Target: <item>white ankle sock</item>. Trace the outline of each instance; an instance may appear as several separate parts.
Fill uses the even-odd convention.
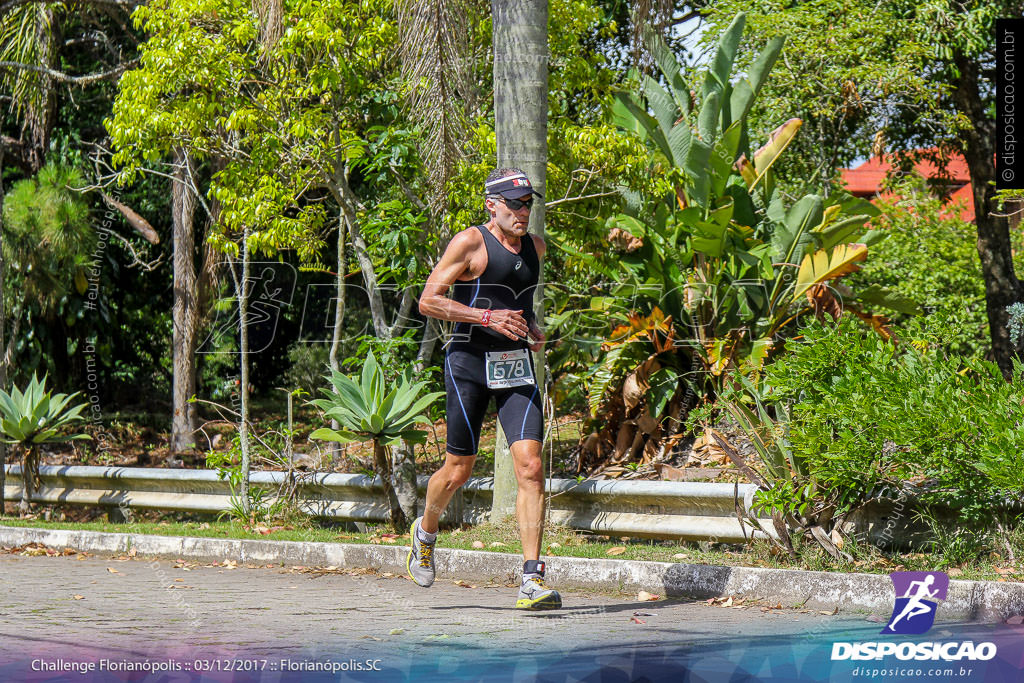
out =
[[[421,527],[417,527],[417,536],[418,540],[422,543],[434,543],[436,540],[437,532],[431,533],[425,532]]]

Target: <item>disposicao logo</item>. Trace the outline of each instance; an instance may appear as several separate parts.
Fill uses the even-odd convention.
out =
[[[892,614],[881,634],[918,635],[926,633],[934,624],[938,603],[946,599],[949,586],[949,577],[941,572],[895,572],[890,575],[895,591],[896,598]],[[986,661],[996,656],[996,644],[989,642],[975,643],[971,641],[950,641],[946,642],[834,642],[831,654],[831,660],[879,660],[891,655],[900,660]]]
[[[895,572],[889,575],[895,587],[896,599],[892,614],[888,623],[881,633],[911,635],[924,634],[933,626],[938,603],[945,600],[948,592],[949,578],[944,572]]]

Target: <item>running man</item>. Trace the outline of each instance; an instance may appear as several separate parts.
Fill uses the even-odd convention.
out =
[[[545,564],[539,560],[544,509],[542,460],[543,422],[540,393],[529,351],[541,351],[545,337],[535,321],[532,303],[546,246],[543,239],[527,231],[534,196],[541,197],[522,170],[506,168],[493,171],[485,181],[484,196],[490,219],[485,225],[470,227],[455,235],[428,279],[418,305],[423,315],[456,323],[446,354],[444,366],[446,388],[447,451],[445,464],[429,479],[424,514],[413,522],[407,568],[410,575],[419,586],[430,587],[435,577],[433,553],[440,516],[456,490],[471,477],[483,423],[492,395],[496,400],[498,417],[509,442],[518,484],[516,511],[525,562],[516,607],[530,609],[560,609],[560,594],[544,585]]]
[[[904,616],[908,621],[914,617],[931,612],[934,605],[930,606],[923,601],[928,598],[934,598],[939,592],[938,588],[932,590],[928,589],[935,581],[934,575],[928,574],[924,580],[911,582],[904,597],[909,599],[902,612],[887,625],[887,630],[895,632],[894,627]]]

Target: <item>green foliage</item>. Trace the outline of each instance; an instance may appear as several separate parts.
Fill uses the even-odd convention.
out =
[[[922,179],[913,178],[891,188],[897,197],[878,203],[882,214],[872,223],[889,236],[874,248],[862,269],[848,277],[848,284],[858,289],[881,287],[918,305],[925,311],[945,317],[955,322],[945,349],[947,353],[977,360],[982,358],[990,346],[985,301],[984,283],[977,249],[975,226],[958,218],[956,209],[944,209],[941,201],[925,190]],[[908,320],[912,314],[897,312],[890,318],[898,327]],[[1021,236],[1016,234],[1013,238],[1020,248]]]
[[[6,197],[3,206],[5,275],[8,287],[12,287],[23,297],[39,303],[45,310],[50,310],[74,288],[82,295],[87,287],[87,271],[97,239],[91,223],[88,203],[76,189],[85,187],[87,183],[79,170],[73,167],[50,163],[43,167],[35,177],[14,183]]]
[[[1007,312],[1009,317],[1008,326],[1012,343],[1019,345],[1024,337],[1024,303],[1017,302],[1007,307]]]
[[[27,513],[39,476],[39,447],[43,445],[92,438],[86,434],[62,434],[65,430],[75,423],[83,420],[81,413],[87,404],[67,406],[78,394],[67,395],[62,393],[54,395],[45,388],[46,377],[41,381],[34,375],[23,393],[15,386],[10,393],[0,389],[0,431],[7,443],[20,445],[22,452],[22,478],[23,482],[21,506],[22,513]]]
[[[941,44],[934,27],[924,20],[926,3],[872,2],[857,0],[852,3],[829,0],[789,5],[772,0],[723,0],[710,6],[707,16],[712,29],[723,30],[738,12],[747,12],[751,41],[740,49],[739,60],[742,65],[753,63],[758,46],[783,36],[787,40],[786,56],[752,112],[753,129],[761,136],[774,129],[779,111],[804,119],[808,133],[794,143],[790,163],[780,179],[789,188],[802,192],[808,182],[828,182],[837,169],[871,153],[893,136],[896,120],[905,112],[927,122],[936,130],[958,125],[952,112],[942,110],[937,94],[943,90],[930,81],[935,74],[933,51]]]
[[[219,232],[210,239],[221,250],[237,255],[240,247],[234,239],[243,228],[250,229],[249,246],[254,252],[269,253],[292,247],[305,262],[316,262],[323,242],[319,229],[325,217],[323,203],[306,201],[305,195],[312,186],[323,186],[340,166],[365,154],[359,98],[372,90],[386,65],[384,59],[394,38],[394,27],[379,1],[357,2],[293,0],[283,5],[288,29],[274,43],[260,42],[260,20],[247,1],[197,2],[156,2],[138,7],[133,18],[150,37],[140,48],[142,67],[124,74],[112,117],[107,122],[116,151],[114,162],[122,166],[122,182],[131,182],[142,169],[182,146],[200,159],[219,159],[220,167],[211,180],[209,196],[219,203]]]
[[[219,514],[218,519],[229,517],[243,523],[253,524],[269,522],[278,518],[285,514],[289,505],[289,498],[284,488],[274,494],[251,484],[247,487],[247,500],[243,500],[241,493],[242,485],[246,475],[241,465],[241,447],[239,435],[236,433],[232,440],[231,447],[225,451],[209,450],[206,454],[206,466],[216,471],[219,479],[228,481],[230,490],[229,509]],[[252,447],[254,458],[274,467],[287,467],[288,463],[283,453],[283,444],[273,442],[282,440],[285,436],[272,431],[257,438]]]
[[[947,358],[939,352],[946,340],[934,331],[936,321],[927,320],[925,325],[907,326],[904,343],[897,346],[846,320],[837,327],[808,326],[802,343],[790,343],[792,353],[770,366],[763,377],[775,404],[791,404],[787,439],[794,453],[805,460],[809,472],[823,488],[837,493],[843,510],[885,490],[911,482],[923,503],[952,508],[960,521],[972,524],[990,524],[994,510],[1024,492],[1024,464],[1017,455],[1024,446],[1024,435],[1019,426],[1024,418],[1024,366],[1015,366],[1012,382],[1005,382],[996,365],[982,360]]]
[[[288,350],[289,367],[285,374],[285,379],[289,388],[298,388],[311,395],[315,395],[317,391],[326,386],[323,374],[329,363],[329,346],[325,344],[308,342],[300,340],[294,343]]]
[[[10,393],[0,389],[0,429],[7,443],[17,444],[27,449],[44,444],[92,438],[85,434],[62,435],[66,428],[84,419],[80,412],[86,407],[85,403],[69,407],[68,405],[79,393],[68,395],[61,393],[54,395],[46,389],[46,376],[41,381],[34,375],[23,393],[15,386]]]
[[[955,524],[931,511],[924,509],[917,516],[927,524],[933,540],[931,551],[941,558],[935,568],[941,570],[951,567],[957,567],[976,560],[983,554],[992,549],[993,535],[990,530],[974,528]]]
[[[681,406],[686,387],[700,395],[717,391],[731,372],[757,374],[779,339],[789,334],[796,320],[806,312],[827,310],[835,315],[844,307],[858,308],[858,294],[824,285],[856,269],[876,235],[868,231],[864,222],[878,212],[867,202],[847,196],[807,194],[790,205],[774,180],[783,154],[802,124],[795,118],[778,127],[763,146],[751,154],[747,116],[783,46],[781,39],[771,41],[740,79],[730,80],[745,20],[742,14],[721,34],[710,68],[686,81],[682,68],[664,45],[653,39],[650,47],[663,79],[642,78],[642,97],[631,91],[620,92],[616,115],[621,128],[645,141],[652,151],[651,173],[667,181],[667,191],[657,195],[625,192],[627,211],[606,221],[610,236],[619,246],[619,258],[607,267],[600,258],[590,261],[616,283],[610,292],[616,303],[595,296],[590,305],[614,325],[590,374],[590,407],[595,417],[603,406],[613,412],[621,401],[619,418],[648,413],[670,434],[682,425],[669,421]],[[612,425],[608,441],[616,441],[617,425]],[[875,290],[873,299],[886,299],[884,291]]]
[[[372,441],[387,445],[396,444],[403,440],[413,443],[425,443],[427,432],[414,428],[417,423],[425,423],[429,420],[420,413],[444,393],[432,392],[421,396],[427,382],[412,382],[408,372],[404,373],[395,389],[387,391],[384,373],[378,364],[375,356],[371,351],[358,377],[350,378],[339,372],[333,372],[329,378],[333,391],[323,391],[327,398],[312,400],[312,404],[323,410],[326,418],[336,420],[342,428],[337,431],[326,427],[318,429],[310,435],[311,439],[346,443],[356,441]]]

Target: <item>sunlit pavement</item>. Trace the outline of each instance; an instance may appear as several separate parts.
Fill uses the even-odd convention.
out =
[[[205,666],[211,680],[398,680],[424,678],[460,680],[582,680],[589,671],[603,680],[635,680],[648,671],[654,680],[695,665],[708,668],[704,675],[689,680],[717,680],[740,662],[760,680],[796,680],[801,657],[826,661],[835,638],[871,638],[880,626],[860,617],[826,615],[812,610],[768,609],[765,604],[724,606],[681,600],[638,601],[635,597],[565,591],[562,610],[536,613],[514,610],[515,587],[438,581],[431,589],[420,588],[404,577],[287,567],[214,566],[163,559],[1,554],[0,576],[6,589],[0,637],[0,677],[61,662],[136,661],[175,662],[184,678]],[[58,674],[32,673],[36,680],[88,680],[73,672]],[[548,582],[558,587],[557,575]]]

